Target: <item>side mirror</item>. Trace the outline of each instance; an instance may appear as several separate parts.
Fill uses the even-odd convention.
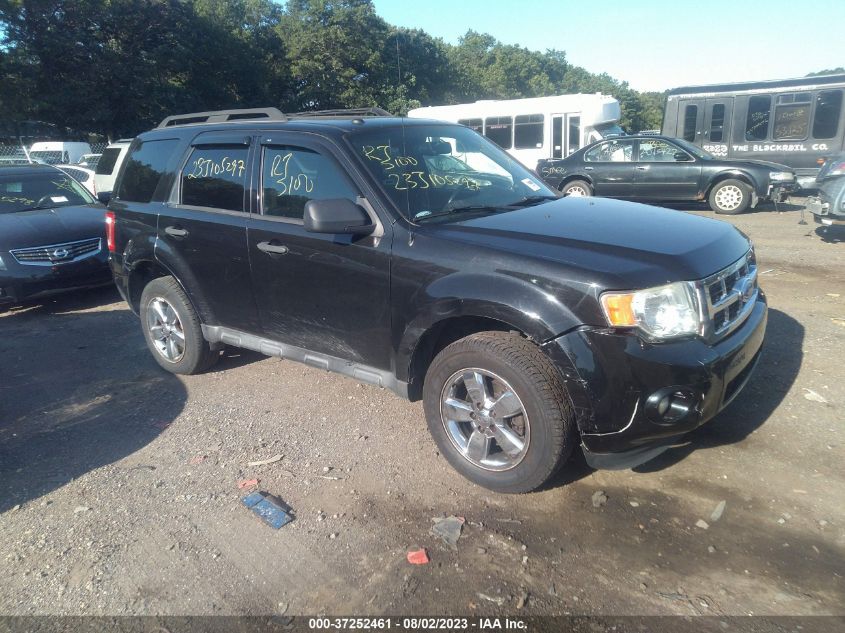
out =
[[[107,206],[110,201],[112,196],[112,192],[98,192],[97,197],[98,201]]]
[[[340,198],[336,199],[310,200],[306,204],[304,210],[304,227],[307,231],[315,233],[345,234],[352,235],[366,235],[372,233],[376,228],[371,219],[364,209],[349,199]]]
[[[688,162],[692,160],[690,156],[684,152],[679,151],[674,153],[674,160],[677,162]]]

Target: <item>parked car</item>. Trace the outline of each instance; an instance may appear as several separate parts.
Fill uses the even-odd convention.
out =
[[[91,169],[82,167],[78,165],[57,165],[54,166],[73,178],[87,189],[89,193],[96,197],[97,194],[94,179],[95,172]]]
[[[817,176],[816,181],[818,195],[808,200],[807,207],[813,214],[817,223],[825,225],[845,225],[845,151],[826,159]]]
[[[87,168],[87,169],[96,170],[97,165],[102,155],[101,153],[89,153],[82,156],[76,164],[79,166]]]
[[[131,141],[131,139],[123,139],[109,145],[104,151],[95,169],[95,184],[97,192],[107,193],[112,191],[119,170],[124,160]]]
[[[52,165],[59,164],[69,164],[78,162],[81,157],[87,153],[91,153],[91,148],[89,144],[84,142],[48,141],[50,142],[34,142],[29,150],[29,155],[32,160]]]
[[[566,196],[599,196],[641,201],[707,201],[714,212],[726,214],[737,214],[757,205],[759,201],[779,200],[798,188],[793,170],[783,165],[762,161],[721,159],[684,140],[652,135],[636,135],[600,141],[575,152],[564,159],[545,159],[538,162],[537,173],[551,186]]]
[[[136,315],[153,358],[167,371],[190,375],[212,367],[227,344],[293,360],[386,387],[411,400],[423,400],[428,426],[445,459],[470,480],[500,492],[523,492],[542,486],[578,447],[594,467],[625,468],[646,461],[718,413],[739,394],[760,357],[768,313],[750,240],[728,223],[628,202],[561,198],[491,141],[462,125],[357,111],[295,116],[271,110],[198,113],[171,117],[133,141],[106,214],[111,267],[119,290]],[[461,174],[458,152],[467,164],[491,166]]]
[[[39,298],[51,294],[111,283],[111,277],[107,262],[108,256],[105,240],[104,210],[78,182],[53,166],[34,165],[0,167],[0,310],[27,299]]]

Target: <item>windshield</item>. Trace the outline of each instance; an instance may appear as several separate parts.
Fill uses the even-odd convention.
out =
[[[50,170],[43,173],[33,174],[0,174],[0,214],[11,213],[41,208],[53,208],[74,205],[90,204],[94,201],[85,189],[74,180],[61,172]]]
[[[64,153],[60,151],[31,151],[30,155],[33,160],[49,164],[57,164],[66,162]]]
[[[708,160],[714,159],[713,155],[697,146],[682,139],[671,139],[686,151],[692,154],[699,159]]]
[[[481,214],[507,211],[517,206],[557,197],[538,178],[497,146],[463,125],[427,125],[405,125],[364,130],[349,135],[348,140],[373,176],[382,185],[393,202],[408,219],[419,221],[436,218],[447,221],[457,218],[458,214],[470,211]]]

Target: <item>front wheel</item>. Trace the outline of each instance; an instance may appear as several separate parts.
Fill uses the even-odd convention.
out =
[[[175,374],[193,374],[202,372],[211,367],[219,358],[219,351],[212,350],[209,344],[203,337],[199,318],[181,287],[172,276],[156,278],[147,284],[142,293],[140,305],[140,314],[143,332],[147,344],[157,362],[165,369]]]
[[[561,192],[562,196],[567,197],[571,196],[576,197],[587,197],[593,195],[593,190],[589,183],[583,180],[574,180],[569,182],[561,188]]]
[[[741,181],[733,179],[728,179],[722,181],[715,185],[711,191],[708,199],[709,205],[714,212],[721,214],[738,214],[743,212],[750,206],[751,200],[751,188],[745,183]]]
[[[429,429],[441,452],[453,467],[474,483],[495,491],[509,493],[530,492],[546,483],[571,454],[577,439],[567,392],[556,369],[536,346],[519,335],[499,332],[482,332],[462,339],[448,346],[437,355],[428,370],[423,388],[424,406]]]

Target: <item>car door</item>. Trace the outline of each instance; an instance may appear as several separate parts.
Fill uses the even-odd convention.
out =
[[[257,309],[251,287],[246,228],[248,218],[245,190],[250,167],[251,138],[242,134],[208,132],[200,135],[193,140],[184,159],[169,202],[163,208],[159,218],[157,252],[174,270],[195,302],[201,302],[215,317],[217,324],[254,332],[259,328]]]
[[[292,133],[272,133],[261,137],[255,172],[257,208],[250,221],[248,239],[253,281],[263,334],[267,338],[305,350],[383,370],[389,369],[391,360],[389,290],[390,268],[390,227],[388,222],[381,222],[366,197],[368,193],[354,169],[346,167],[336,148],[309,135]],[[347,198],[359,204],[373,216],[379,227],[372,235],[358,236],[309,233],[303,226],[304,206],[309,200]]]
[[[637,160],[634,167],[633,198],[648,200],[693,200],[697,197],[702,166],[690,154],[671,142],[657,138],[640,138],[638,145]]]
[[[633,156],[634,152],[634,140],[613,139],[599,143],[585,152],[583,170],[589,175],[593,182],[594,195],[606,197],[624,198],[632,196],[632,186],[634,170]]]

